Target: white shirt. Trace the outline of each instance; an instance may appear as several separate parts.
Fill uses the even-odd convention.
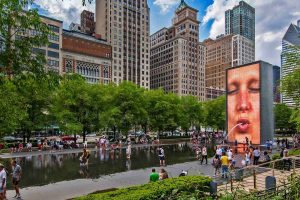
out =
[[[0,172],[0,178],[1,184],[0,182],[0,187],[2,187],[3,178],[4,180],[5,178],[5,182],[3,186],[5,189],[6,187],[7,178],[6,171],[4,169]]]
[[[255,149],[253,152],[253,153],[255,157],[259,157],[260,155],[260,154],[259,150]]]
[[[218,148],[216,152],[217,154],[218,155],[222,155],[222,149],[220,148]]]
[[[229,160],[232,160],[232,152],[230,151],[228,151],[227,154]]]

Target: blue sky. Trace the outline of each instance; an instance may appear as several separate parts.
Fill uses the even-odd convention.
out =
[[[300,19],[300,5],[299,0],[244,0],[256,9],[256,60],[263,60],[280,66],[281,42],[285,32],[291,23],[295,24],[298,19]],[[209,37],[214,39],[218,35],[223,34],[225,30],[225,11],[232,8],[239,3],[239,0],[185,0],[187,4],[199,10],[198,18],[201,22],[200,31],[200,42]],[[80,0],[35,0],[35,5],[39,10],[41,14],[64,21],[64,27],[67,28],[71,22],[79,23],[82,10],[86,9],[95,12],[95,4],[93,3],[83,7]],[[151,10],[150,17],[150,31],[153,33],[161,28],[171,26],[173,15],[174,17],[174,12],[181,0],[148,0],[148,4]]]
[[[158,5],[154,5],[154,1],[149,1],[149,6],[151,10],[151,18],[150,29],[152,34],[163,27],[167,27],[171,26],[172,22],[173,21],[171,21],[174,16],[175,11],[178,6],[178,3],[175,4],[171,6],[171,7],[167,12],[163,12],[159,6]],[[213,0],[185,0],[186,3],[190,6],[195,8],[199,10],[198,16],[198,20],[201,22],[205,14],[207,7],[213,3]],[[203,24],[200,27],[200,41],[202,41],[207,38],[209,37],[209,33],[213,20],[210,20],[209,23]]]

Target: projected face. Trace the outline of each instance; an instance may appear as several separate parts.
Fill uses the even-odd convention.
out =
[[[238,68],[234,68],[228,71],[227,78],[227,94],[228,130],[228,138],[230,142],[234,142],[236,140],[239,142],[244,142],[246,137],[254,144],[260,144],[260,83],[259,64],[252,65]]]

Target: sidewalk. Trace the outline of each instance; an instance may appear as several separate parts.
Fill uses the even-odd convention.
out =
[[[136,185],[144,184],[148,182],[150,173],[152,168],[146,168],[148,169],[134,170],[120,173],[104,176],[98,179],[80,179],[76,180],[59,182],[57,183],[39,187],[32,187],[21,189],[21,195],[24,200],[64,200],[92,193],[92,192],[114,188],[119,188],[131,186]],[[214,170],[211,164],[211,159],[209,159],[208,165],[200,165],[199,161],[190,162],[172,165],[164,167],[168,173],[170,177],[177,177],[182,170],[188,171],[188,175],[206,175],[211,176],[214,174]],[[15,198],[11,198],[16,194],[10,189],[7,193],[7,200],[12,200]],[[159,171],[160,167],[155,170]]]

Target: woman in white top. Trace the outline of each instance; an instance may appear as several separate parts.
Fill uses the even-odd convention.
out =
[[[245,156],[245,162],[246,166],[250,165],[250,152],[246,151]]]

